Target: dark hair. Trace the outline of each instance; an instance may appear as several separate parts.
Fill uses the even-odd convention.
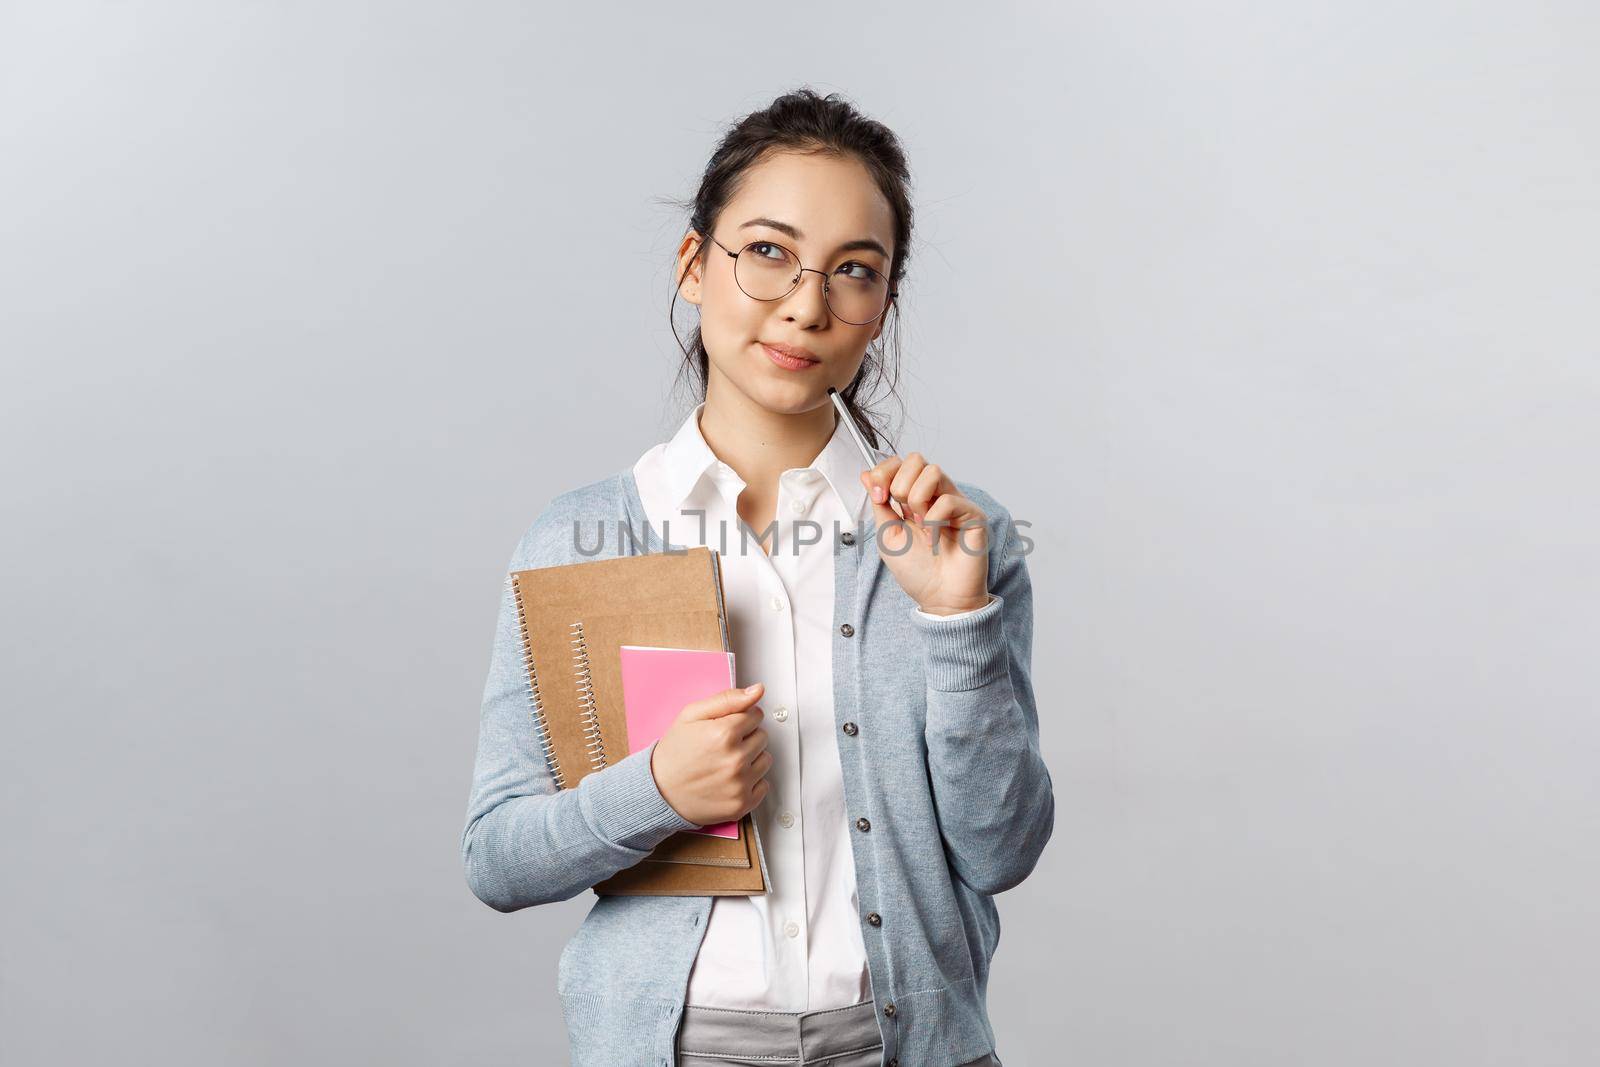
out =
[[[891,290],[898,291],[907,267],[913,214],[909,194],[910,174],[900,141],[888,127],[865,116],[834,92],[822,97],[809,88],[800,88],[780,96],[765,108],[748,114],[729,129],[710,158],[689,208],[689,226],[700,235],[709,234],[720,212],[735,194],[744,173],[770,155],[785,151],[853,157],[865,166],[888,201],[894,215],[894,252],[889,279]],[[869,406],[880,386],[885,394],[898,399],[899,323],[897,295],[883,314],[894,316],[874,345],[869,345],[859,372],[839,394],[864,437],[876,448],[889,436],[879,414]],[[692,329],[687,347],[679,337],[673,314],[682,273],[675,278],[669,320],[684,356],[678,378],[691,374],[698,397],[704,399],[708,372],[708,357],[698,324]],[[885,359],[885,338],[893,340],[893,360]],[[702,260],[712,244],[705,240],[696,256]]]

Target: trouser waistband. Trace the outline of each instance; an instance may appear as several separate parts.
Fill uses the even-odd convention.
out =
[[[791,1013],[717,1008],[685,1005],[678,1037],[678,1050],[684,1055],[770,1057],[773,1064],[807,1064],[820,1059],[882,1047],[874,1001],[868,1000],[852,1006],[808,1012]]]

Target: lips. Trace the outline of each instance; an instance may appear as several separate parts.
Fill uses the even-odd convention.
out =
[[[790,369],[802,369],[816,364],[821,361],[808,350],[784,344],[762,342],[761,345],[771,361],[780,366]]]

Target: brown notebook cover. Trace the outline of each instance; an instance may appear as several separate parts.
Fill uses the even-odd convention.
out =
[[[534,728],[558,788],[574,788],[583,777],[629,754],[622,695],[619,648],[622,644],[728,651],[727,627],[718,553],[701,545],[681,553],[652,553],[512,572],[508,578],[517,602]],[[625,895],[752,895],[767,891],[766,871],[754,819],[748,814],[740,820],[737,840],[685,831],[666,839],[645,859],[594,886],[595,893]]]

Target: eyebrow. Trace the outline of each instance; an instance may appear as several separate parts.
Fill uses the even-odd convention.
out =
[[[742,229],[754,226],[762,226],[775,229],[797,240],[805,239],[800,230],[791,224],[765,217],[757,217],[742,224],[739,228]],[[891,258],[888,252],[880,242],[872,238],[859,238],[844,243],[835,250],[835,254],[857,250],[874,250],[887,259]]]

